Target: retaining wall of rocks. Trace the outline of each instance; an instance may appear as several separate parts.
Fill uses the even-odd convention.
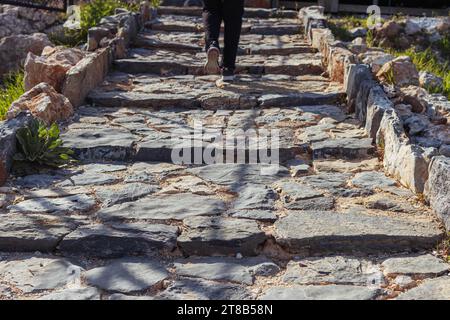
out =
[[[429,202],[432,208],[443,221],[446,227],[450,231],[450,156],[447,152],[447,140],[450,141],[448,126],[444,126],[450,114],[450,103],[442,96],[428,94],[409,87],[403,90],[400,95],[392,92],[393,88],[387,88],[374,77],[373,73],[375,65],[370,65],[358,62],[358,57],[341,42],[336,40],[331,31],[327,26],[327,20],[324,14],[324,7],[314,6],[301,9],[298,16],[303,22],[305,33],[312,45],[323,54],[323,63],[332,80],[339,81],[343,84],[347,94],[348,112],[354,112],[364,127],[367,133],[376,143],[383,159],[383,165],[386,172],[418,195],[423,194]],[[428,132],[435,132],[423,137],[412,137],[411,132],[411,126],[419,127],[423,124]],[[409,109],[402,111],[403,104],[398,104],[399,96],[414,108],[425,107],[416,114]],[[405,132],[405,125],[404,120],[412,122],[408,127],[409,132]],[[378,69],[384,68],[384,62],[382,62]]]
[[[128,47],[143,25],[150,17],[150,10],[148,6],[143,6],[140,13],[133,13],[121,9],[116,11],[115,15],[103,18],[99,25],[89,31],[87,51],[74,48],[54,47],[48,46],[40,49],[41,53],[29,52],[25,62],[25,86],[28,91],[20,98],[12,104],[7,114],[8,120],[0,122],[0,186],[5,183],[12,165],[12,158],[16,149],[16,140],[15,136],[17,129],[26,125],[28,119],[32,117],[38,118],[49,124],[55,121],[65,121],[73,114],[73,110],[83,104],[88,92],[98,86],[104,79],[114,59],[122,58],[126,55]]]

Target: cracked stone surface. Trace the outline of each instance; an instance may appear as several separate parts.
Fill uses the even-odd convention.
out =
[[[102,267],[91,269],[85,273],[85,277],[88,284],[107,291],[115,292],[128,293],[145,290],[154,287],[168,277],[168,274],[161,264],[155,261],[139,259],[126,259],[124,260],[116,261]]]
[[[201,9],[193,7],[162,7],[158,8],[159,17],[147,23],[124,59],[116,60],[105,80],[89,93],[84,105],[76,108],[74,116],[60,125],[65,146],[72,148],[78,161],[63,169],[44,169],[22,176],[12,175],[0,192],[0,299],[84,300],[247,299],[362,299],[450,299],[449,263],[445,256],[445,233],[429,207],[409,190],[384,173],[379,152],[356,115],[346,112],[344,86],[330,80],[322,65],[323,56],[308,43],[295,11],[246,8],[237,64],[237,81],[221,86],[216,85],[217,75],[203,75],[204,60]],[[279,141],[268,139],[267,146],[255,142],[254,137],[264,138],[268,132],[278,133]],[[233,143],[226,146],[221,142],[232,137]],[[211,153],[211,142],[218,148]]]

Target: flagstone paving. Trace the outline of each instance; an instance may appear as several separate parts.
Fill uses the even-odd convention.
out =
[[[103,299],[107,300],[190,299],[450,299],[449,264],[434,251],[446,235],[429,208],[396,181],[382,173],[377,150],[352,114],[347,114],[343,106],[345,95],[341,86],[329,80],[323,70],[320,55],[307,44],[294,11],[251,9],[246,11],[238,62],[238,82],[220,88],[214,84],[217,77],[203,75],[203,35],[199,8],[161,7],[157,20],[149,22],[136,40],[127,58],[116,61],[106,80],[89,94],[87,104],[77,109],[75,117],[63,125],[63,138],[67,146],[73,148],[78,162],[69,168],[13,177],[0,192],[0,299]],[[279,144],[269,140],[269,145],[280,158],[280,166],[268,165],[261,153],[250,163],[210,164],[201,154],[233,160],[243,154],[248,156],[262,150],[247,135],[230,147],[220,147],[218,137],[233,134],[242,136],[241,128],[262,138],[268,130],[279,130]],[[218,147],[214,154],[208,152],[212,142]]]

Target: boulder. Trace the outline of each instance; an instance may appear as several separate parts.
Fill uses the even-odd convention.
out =
[[[382,51],[376,50],[371,50],[366,52],[362,55],[360,57],[363,63],[368,64],[370,65],[371,69],[374,74],[378,73],[382,66],[391,61],[395,59],[395,57]]]
[[[367,33],[367,29],[363,27],[357,27],[350,30],[349,31],[350,35],[354,38],[367,36],[366,35]]]
[[[396,22],[391,20],[386,22],[380,27],[376,29],[376,35],[378,39],[388,38],[393,39],[399,35],[402,29],[400,25]]]
[[[45,48],[40,57],[32,53],[28,54],[25,64],[25,89],[29,90],[41,82],[45,82],[51,85],[56,91],[61,92],[62,86],[67,72],[81,60],[83,59],[84,55],[82,51],[78,49],[61,47],[54,48]]]
[[[421,87],[427,89],[431,88],[435,89],[441,89],[443,86],[443,79],[429,72],[425,71],[421,71],[419,74],[419,82]]]
[[[428,104],[426,99],[428,94],[427,91],[422,88],[415,86],[408,86],[400,89],[400,93],[398,98],[396,100],[403,104],[411,105],[412,111],[418,113],[422,113],[426,111]]]
[[[14,118],[22,111],[29,110],[32,115],[42,120],[49,125],[54,122],[60,120],[65,120],[73,114],[73,107],[69,100],[64,96],[55,91],[53,87],[46,83],[40,83],[30,90],[21,96],[18,100],[13,103],[8,111],[7,116],[10,119]]]
[[[420,25],[415,22],[411,20],[407,20],[405,24],[405,33],[408,35],[414,35],[420,32],[421,32],[422,29],[421,29]]]
[[[401,56],[383,65],[376,75],[380,81],[385,82],[399,86],[415,85],[419,85],[419,75],[416,67],[408,56]]]
[[[23,64],[29,52],[36,55],[40,55],[46,46],[52,46],[52,44],[46,35],[41,33],[37,33],[29,35],[16,35],[5,37],[0,40],[0,61],[2,62],[0,65],[0,76],[19,69]]]

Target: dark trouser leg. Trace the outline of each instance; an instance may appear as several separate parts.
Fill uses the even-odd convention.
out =
[[[242,19],[244,11],[244,0],[223,0],[223,18],[225,26],[224,43],[223,67],[234,70],[235,68],[236,59],[240,37],[242,25]]]
[[[203,20],[205,32],[205,46],[206,52],[212,44],[218,48],[219,48],[219,40],[220,30],[222,19],[222,0],[204,0],[203,15]]]

